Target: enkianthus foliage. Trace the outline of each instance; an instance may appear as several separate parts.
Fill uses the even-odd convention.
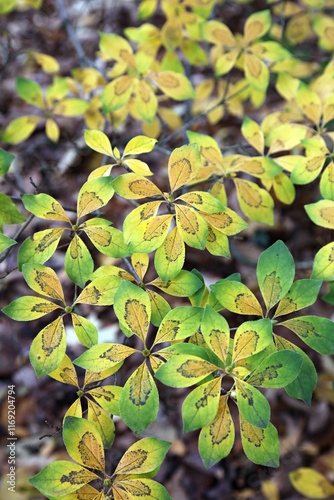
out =
[[[334,229],[334,37],[334,21],[328,14],[334,2],[303,0],[296,2],[265,2],[261,11],[250,7],[237,25],[227,14],[223,21],[215,13],[225,7],[220,0],[144,0],[138,3],[138,26],[128,26],[123,33],[100,32],[96,58],[64,75],[56,58],[30,49],[27,56],[29,64],[40,69],[48,86],[21,75],[16,78],[16,94],[34,111],[14,119],[0,134],[9,151],[0,148],[0,175],[10,178],[15,149],[44,126],[47,139],[62,147],[62,121],[74,117],[87,154],[96,158],[85,183],[75,190],[76,207],[63,205],[50,194],[36,191],[12,198],[0,192],[0,251],[5,259],[18,243],[17,266],[33,294],[16,298],[2,310],[10,319],[22,322],[52,316],[31,342],[30,361],[38,377],[46,376],[76,389],[76,394],[62,421],[63,440],[71,461],[54,461],[29,480],[47,499],[79,500],[86,497],[97,500],[170,499],[166,489],[152,478],[157,474],[171,443],[148,436],[131,445],[113,470],[105,457],[117,437],[116,415],[138,437],[156,420],[165,387],[190,388],[182,405],[183,432],[199,431],[198,450],[205,467],[212,467],[231,453],[238,425],[245,455],[256,464],[278,468],[280,451],[277,431],[271,421],[271,407],[261,388],[280,389],[310,406],[317,379],[316,368],[308,355],[310,348],[322,355],[334,354],[334,323],[330,319],[301,311],[314,305],[323,281],[330,282],[324,300],[334,305],[334,243],[322,238],[315,252],[312,270],[296,281],[294,256],[280,239],[260,254],[250,288],[239,273],[223,276],[226,261],[238,251],[230,239],[250,235],[260,222],[263,231],[277,223],[277,213],[291,211],[302,187],[310,184],[309,201],[305,205],[305,220],[328,229]],[[86,316],[98,306],[116,316],[120,335],[111,342],[100,342],[98,329]],[[290,474],[293,485],[305,495],[305,475],[312,477],[314,497],[333,490],[319,473],[302,468]],[[210,253],[221,279],[208,285],[206,273],[188,263],[189,248]],[[325,58],[322,63],[299,56],[298,46],[312,39]],[[83,353],[73,360],[65,342],[69,317]],[[41,8],[40,0],[0,2],[0,15],[25,7]],[[20,235],[36,216],[45,227],[20,240]],[[122,386],[116,376],[112,385],[107,377],[135,366]],[[13,237],[3,234],[4,225],[23,224]],[[134,134],[127,137],[124,130],[136,119]],[[126,208],[123,215],[113,210],[119,199]],[[171,150],[165,144],[174,144],[182,132],[186,134]],[[198,125],[200,119],[207,117],[208,127]],[[155,26],[157,8],[163,20]],[[234,313],[238,326],[231,328]]]

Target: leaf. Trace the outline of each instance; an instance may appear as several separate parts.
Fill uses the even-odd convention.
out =
[[[175,205],[176,215],[176,221],[179,232],[182,238],[189,246],[203,250],[206,245],[208,233],[208,227],[204,219],[194,210],[185,206]]]
[[[202,211],[208,213],[212,214],[220,212],[224,210],[224,207],[218,199],[213,196],[209,193],[198,191],[192,191],[178,197],[177,200],[181,200],[197,209]]]
[[[166,315],[171,309],[167,301],[157,293],[148,289],[145,291],[147,291],[151,304],[151,321],[154,326],[160,326],[163,319]]]
[[[160,190],[153,182],[138,174],[132,173],[128,173],[123,175],[118,176],[113,182],[113,187],[118,195],[123,197],[127,199],[139,199],[148,197],[153,196],[162,196],[162,192]]]
[[[78,339],[85,347],[89,348],[98,343],[98,332],[95,326],[88,320],[85,317],[72,313],[72,317],[73,327]]]
[[[14,144],[18,144],[28,138],[34,131],[37,125],[41,118],[38,116],[23,116],[14,120],[9,124],[5,130],[1,140],[5,143]]]
[[[196,356],[179,354],[169,360],[156,371],[155,376],[160,382],[171,387],[178,387],[176,388],[188,387],[199,382],[212,373],[217,370],[217,366]]]
[[[129,496],[123,500],[134,499],[139,497],[143,500],[159,499],[160,500],[171,500],[171,498],[164,487],[160,484],[153,480],[144,478],[138,479],[128,479],[120,482],[116,482],[115,486],[119,484],[125,489]],[[121,498],[124,499],[123,495]]]
[[[248,227],[248,224],[242,219],[232,210],[228,208],[226,208],[221,212],[213,214],[208,214],[200,211],[199,213],[204,219],[204,220],[214,228],[228,235],[233,235]]]
[[[231,258],[229,247],[228,237],[224,234],[209,224],[208,225],[208,237],[206,245],[206,248],[212,255],[223,256],[227,258]]]
[[[323,197],[323,198],[328,199],[334,201],[334,163],[332,160],[326,167],[323,172],[321,176],[320,183],[320,192]]]
[[[324,227],[334,229],[334,201],[328,200],[321,200],[316,203],[309,204],[304,207],[308,215],[313,222],[318,225]]]
[[[51,74],[59,72],[60,70],[59,64],[55,58],[49,55],[35,52],[33,52],[33,56],[35,60],[42,68],[44,72]]]
[[[182,297],[187,297],[192,296],[195,292],[201,288],[202,284],[201,280],[194,274],[188,271],[183,270],[173,278],[165,282],[157,278],[150,283],[150,284],[171,295]]]
[[[76,233],[67,250],[65,257],[65,269],[68,276],[71,280],[82,288],[84,288],[85,284],[93,271],[94,263],[92,258],[86,246],[79,236]]]
[[[154,261],[155,268],[162,281],[167,281],[174,278],[181,270],[183,266],[185,258],[185,245],[176,226],[167,236],[160,247],[156,250]]]
[[[145,474],[151,472],[161,465],[169,448],[172,443],[151,437],[148,437],[140,440],[132,445],[124,454],[114,472],[114,475],[119,474]]]
[[[257,275],[260,289],[266,305],[267,310],[269,310],[287,293],[291,286],[294,278],[295,271],[293,258],[287,247],[282,241],[278,240],[260,255],[257,266]]]
[[[77,375],[73,364],[69,357],[65,354],[63,358],[61,363],[56,370],[47,374],[51,377],[60,382],[73,385],[79,388]]]
[[[107,386],[97,387],[93,389],[89,390],[89,394],[95,399],[102,408],[113,415],[119,415],[119,399],[122,391],[122,387],[118,386],[108,385]]]
[[[123,154],[123,157],[129,155],[136,155],[146,153],[148,153],[152,151],[157,140],[141,135],[135,137],[129,141],[125,147]]]
[[[142,282],[144,278],[149,265],[149,258],[148,254],[144,253],[136,253],[131,256],[131,262],[133,267]]]
[[[155,338],[154,345],[163,342],[178,340],[182,340],[195,334],[199,328],[203,313],[203,309],[199,307],[187,306],[189,307],[177,307],[170,311],[166,315],[163,319]]]
[[[260,428],[268,428],[270,417],[270,407],[266,398],[258,390],[247,383],[236,378],[235,381],[236,385],[237,401],[239,410],[243,418],[251,425]]]
[[[93,424],[97,430],[102,440],[103,448],[108,449],[112,446],[115,436],[115,426],[113,420],[109,417],[108,413],[95,403],[87,398],[86,397],[88,406],[88,421]]]
[[[205,467],[210,468],[229,454],[234,444],[235,434],[233,422],[227,403],[229,395],[220,397],[219,408],[216,417],[212,422],[201,430],[198,443],[199,451]]]
[[[270,74],[269,70],[262,60],[254,54],[245,51],[245,76],[251,87],[260,92],[266,92],[269,84]]]
[[[261,307],[254,294],[242,283],[235,281],[225,281],[218,284],[211,285],[210,287],[213,292],[221,304],[227,309],[232,312],[242,314],[262,316],[263,315]]]
[[[43,93],[41,88],[39,84],[31,80],[19,76],[16,80],[16,89],[19,95],[22,99],[28,103],[38,107],[38,108],[43,109],[45,108],[44,101]]]
[[[28,237],[21,245],[18,254],[18,263],[19,269],[21,272],[23,264],[31,262],[42,264],[44,264],[54,253],[65,228],[57,228],[55,229],[50,229],[38,232],[33,234],[33,241]]]
[[[325,355],[334,353],[334,323],[330,320],[326,318],[315,316],[302,316],[297,318],[291,319],[286,321],[281,324],[296,333],[307,345],[321,354]]]
[[[246,456],[253,462],[260,465],[277,468],[279,465],[279,443],[277,431],[270,422],[267,428],[263,429],[253,426],[244,420],[241,414],[240,417],[240,428],[242,443]]]
[[[305,84],[302,81],[297,92],[296,99],[297,103],[302,110],[306,117],[310,119],[314,124],[318,125],[321,117],[321,113],[322,109],[321,102],[320,98],[317,93],[313,91]]]
[[[100,177],[86,182],[82,187],[79,192],[78,196],[77,209],[77,213],[78,219],[89,213],[90,213],[98,209],[107,204],[113,195],[114,194],[114,190],[112,186],[112,182],[113,178],[109,176],[105,177]]]
[[[75,360],[72,362],[76,365],[97,373],[110,368],[121,362],[136,351],[135,349],[119,344],[105,343],[95,345],[85,352]]]
[[[263,387],[279,388],[284,387],[296,379],[300,371],[303,360],[303,358],[299,353],[288,350],[282,350],[271,354],[259,365],[247,382],[252,385]]]
[[[115,34],[109,34],[100,32],[100,44],[99,44],[101,51],[105,53],[110,57],[118,61],[124,62],[134,68],[136,68],[136,64],[131,46],[127,40],[120,36]]]
[[[301,494],[309,498],[326,498],[334,494],[334,486],[326,479],[324,475],[313,469],[305,467],[301,467],[289,473],[289,477],[292,484],[297,491]]]
[[[291,287],[287,294],[283,297],[278,305],[277,309],[275,313],[274,317],[285,315],[311,305],[316,301],[322,281],[318,280],[308,279],[304,279],[293,282]]]
[[[68,117],[83,116],[89,107],[89,103],[82,99],[74,98],[68,98],[58,102],[53,110],[54,114],[59,114]]]
[[[201,156],[197,144],[189,144],[173,150],[169,159],[168,168],[168,175],[170,184],[171,192],[175,191],[190,181],[197,175],[201,168]]]
[[[25,219],[16,207],[15,203],[7,196],[0,192],[0,221],[2,221],[6,224],[13,224],[20,223],[25,221]]]
[[[41,317],[59,308],[60,306],[49,301],[38,297],[27,296],[23,296],[11,302],[9,305],[2,309],[2,312],[11,318],[17,321],[30,321]]]
[[[2,253],[4,251],[17,243],[15,240],[11,239],[0,233],[0,253]]]
[[[65,300],[61,284],[56,274],[52,268],[46,267],[42,265],[36,264],[30,263],[32,264],[24,264],[22,267],[23,275],[29,287],[36,292],[51,298],[64,302]]]
[[[173,215],[161,215],[143,221],[133,232],[129,246],[129,251],[139,253],[148,253],[153,251],[163,243],[167,235]]]
[[[246,139],[260,154],[264,154],[264,136],[258,124],[254,121],[247,117],[245,117],[241,129],[243,135]]]
[[[134,82],[134,77],[129,75],[120,76],[105,86],[103,90],[101,95],[101,99],[103,106],[103,113],[108,113],[113,112],[118,110],[128,103],[132,93]]]
[[[99,478],[96,474],[75,463],[67,461],[59,460],[48,465],[39,473],[28,480],[28,481],[44,495],[63,496],[71,493],[91,481]]]
[[[316,279],[320,279],[326,281],[334,281],[334,242],[331,242],[320,249],[316,254],[314,259],[313,270],[311,278]]]
[[[274,203],[272,198],[267,191],[258,187],[255,183],[241,179],[234,178],[233,180],[236,186],[239,204],[242,211],[251,219],[258,222],[262,222],[267,224],[272,225],[274,220],[273,211]]]
[[[161,201],[156,201],[152,202],[148,202],[136,208],[125,218],[123,226],[123,232],[125,244],[129,242],[134,231],[139,224],[145,220],[155,216],[161,204]]]
[[[122,164],[130,168],[133,172],[138,174],[142,176],[149,176],[153,175],[153,172],[151,171],[146,163],[140,160],[136,159],[132,159],[124,158],[126,159],[122,160]]]
[[[199,386],[192,391],[186,398],[182,407],[182,414],[184,426],[183,432],[187,432],[195,430],[207,425],[215,418],[218,410],[221,385],[221,379],[217,378]]]
[[[144,361],[128,379],[122,391],[119,402],[120,413],[124,422],[137,436],[143,432],[147,427],[151,423],[155,420],[158,411],[159,401],[158,391],[152,376]]]
[[[247,321],[241,324],[238,328],[235,335],[233,347],[232,362],[234,363],[242,359],[247,358],[265,349],[272,341],[272,323],[268,318],[255,321]]]
[[[94,424],[85,419],[73,417],[66,417],[63,427],[63,438],[66,449],[70,456],[80,464],[93,469],[104,471],[105,463],[102,440]]]
[[[275,342],[278,351],[288,349],[298,353],[302,355],[303,359],[300,372],[296,379],[286,386],[285,387],[286,392],[292,397],[299,399],[302,399],[309,407],[311,404],[312,394],[317,382],[317,374],[314,365],[310,359],[301,349],[285,339],[275,335]]]
[[[92,383],[103,380],[104,379],[117,372],[122,365],[124,361],[120,361],[120,362],[113,365],[112,366],[97,373],[91,371],[87,369],[86,370],[85,376],[84,383],[85,386]]]
[[[203,335],[206,342],[214,353],[218,356],[223,363],[225,363],[229,347],[229,341],[230,337],[228,324],[224,317],[217,313],[211,306],[207,304],[205,310],[201,325],[201,330]]]
[[[139,79],[136,94],[136,110],[140,116],[144,120],[150,124],[152,124],[157,112],[158,106],[158,101],[156,96],[150,85],[144,79]]]
[[[150,73],[149,76],[156,84],[165,95],[179,101],[195,97],[195,92],[188,78],[182,74],[171,71],[161,71],[157,73]]]
[[[244,40],[246,44],[248,44],[253,41],[263,36],[267,33],[270,28],[271,24],[271,19],[270,10],[263,10],[265,11],[258,12],[249,16],[245,23],[244,32]]]
[[[8,171],[12,163],[15,158],[15,156],[8,152],[0,148],[0,176],[1,176],[5,175]]]
[[[58,368],[65,354],[66,346],[66,342],[65,331],[62,316],[41,330],[32,343],[30,351],[30,360],[38,378],[51,372]]]
[[[122,232],[116,228],[104,226],[96,226],[92,227],[88,227],[83,229],[91,241],[98,250],[105,255],[115,258],[122,258],[129,255],[129,252],[127,246],[124,242],[124,237]]]
[[[151,306],[149,298],[147,294],[144,290],[133,284],[124,280],[119,287],[115,295],[114,302],[114,311],[120,322],[126,326],[130,331],[136,335],[145,343],[149,327],[151,314]]]
[[[102,131],[96,130],[86,130],[84,135],[86,144],[93,150],[105,155],[113,157],[112,149],[111,146],[110,141],[106,135]]]

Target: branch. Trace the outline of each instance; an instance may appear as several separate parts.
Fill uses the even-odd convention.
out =
[[[35,214],[31,214],[29,217],[17,232],[13,237],[12,239],[15,240],[17,240],[23,232],[28,226],[35,216],[33,215]],[[0,258],[0,263],[2,263],[7,257],[11,252],[14,247],[12,246],[8,248]]]
[[[138,283],[140,284],[141,282],[141,280],[138,275],[134,268],[130,262],[127,257],[123,257],[123,261],[130,272],[135,278]]]

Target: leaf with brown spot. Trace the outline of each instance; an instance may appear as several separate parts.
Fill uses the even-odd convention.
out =
[[[174,150],[171,154],[168,165],[168,173],[171,191],[174,192],[191,180],[197,175],[201,168],[201,156],[197,144],[191,144],[180,147]]]
[[[65,354],[66,346],[66,342],[65,331],[62,316],[42,329],[32,342],[30,353],[30,361],[36,372],[37,377],[40,377],[49,373],[58,368]]]
[[[151,306],[149,298],[146,292],[137,286],[129,282],[124,280],[119,287],[115,295],[114,302],[114,310],[120,322],[126,326],[129,330],[140,338],[144,342],[145,342],[149,327],[151,314]]]
[[[165,441],[151,437],[142,439],[134,444],[125,452],[116,469],[113,475],[122,474],[143,474],[148,473],[154,470],[162,463],[167,452],[171,445],[170,442]]]
[[[33,290],[41,294],[55,299],[64,302],[64,296],[61,284],[56,274],[52,268],[46,267],[42,265],[30,263],[31,264],[24,264],[22,267],[22,271],[25,279],[29,287]]]
[[[94,424],[84,419],[75,417],[67,417],[64,422],[63,429],[63,441],[70,456],[79,463],[90,468],[104,471],[105,465],[103,446],[101,438]]]
[[[262,309],[254,294],[242,283],[235,281],[225,281],[220,283],[212,285],[210,287],[221,304],[230,311],[241,314],[263,316]]]

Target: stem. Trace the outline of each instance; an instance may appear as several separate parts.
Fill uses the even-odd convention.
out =
[[[33,215],[35,214],[31,214],[24,224],[21,227],[13,237],[12,239],[16,241],[19,237],[28,226],[35,216]],[[14,247],[12,246],[13,247],[9,247],[0,258],[0,263],[2,263],[7,257],[11,252]]]
[[[123,257],[123,261],[131,274],[133,275],[138,283],[139,285],[141,282],[141,281],[137,273],[134,268],[130,262],[127,257]]]

